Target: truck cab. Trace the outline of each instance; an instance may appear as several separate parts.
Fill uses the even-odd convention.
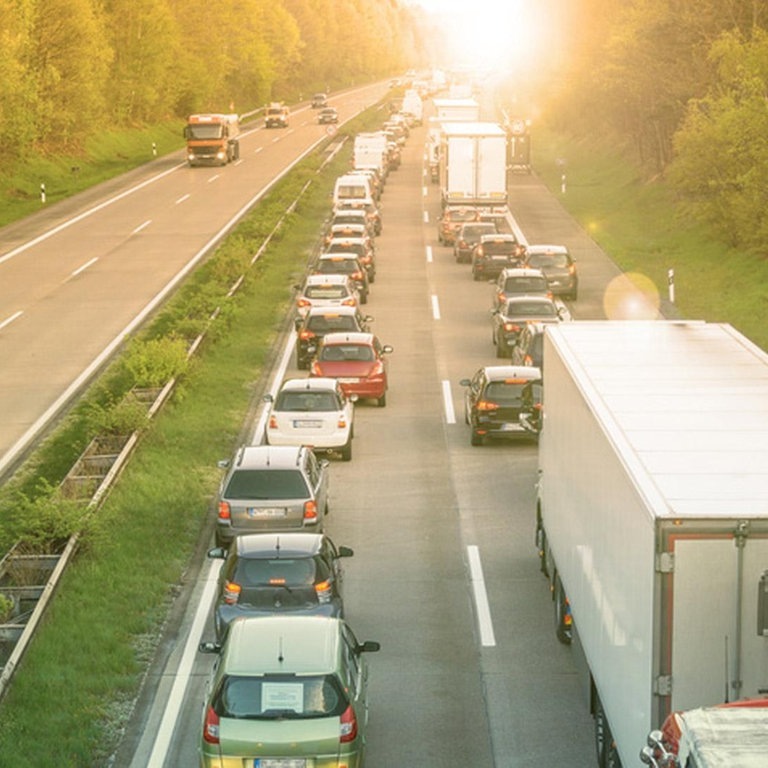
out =
[[[287,128],[289,124],[289,110],[287,106],[281,102],[272,102],[265,108],[265,128]]]
[[[239,119],[237,114],[194,114],[189,116],[184,131],[184,137],[187,143],[187,160],[190,167],[198,165],[225,165],[239,158]]]

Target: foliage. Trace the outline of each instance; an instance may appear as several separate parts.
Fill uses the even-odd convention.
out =
[[[105,405],[97,403],[91,403],[88,410],[87,418],[90,433],[97,435],[116,435],[127,436],[146,427],[149,421],[147,406],[133,394],[129,392],[126,396],[116,402]]]
[[[161,387],[173,378],[183,374],[187,367],[187,344],[183,339],[172,336],[164,336],[159,338],[149,339],[134,339],[130,344],[124,358],[124,363],[134,380],[135,386],[142,387]]]
[[[0,592],[0,623],[6,623],[11,616],[16,604],[12,598]]]

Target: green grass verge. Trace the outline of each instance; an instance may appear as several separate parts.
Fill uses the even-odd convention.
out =
[[[171,402],[152,423],[116,487],[87,526],[78,555],[66,574],[0,709],[0,755],[23,755],[24,766],[106,766],[117,744],[166,617],[202,531],[210,524],[220,474],[215,461],[230,456],[243,437],[243,423],[255,396],[261,393],[277,337],[287,326],[294,290],[316,245],[334,180],[348,165],[352,147],[347,147],[317,176],[320,157],[308,158],[281,182],[171,302],[145,334],[150,339],[198,323],[190,318],[190,308],[202,304],[205,313],[223,299],[217,286],[224,285],[259,245],[308,178],[315,181],[233,298],[229,300]],[[51,487],[70,466],[60,454],[72,455],[89,438],[86,404],[76,407],[61,427],[4,492],[0,505],[0,520],[9,521],[15,494],[34,494],[39,486]],[[118,360],[84,400],[108,401],[127,386],[125,371]],[[370,112],[344,129],[351,134],[381,123],[380,114]],[[5,525],[6,539],[14,526]]]
[[[668,296],[667,271],[672,268],[675,274],[675,303],[683,317],[731,324],[763,349],[768,349],[768,328],[763,320],[768,314],[768,259],[739,252],[719,242],[699,225],[676,214],[672,192],[662,180],[647,181],[637,166],[618,150],[614,151],[594,138],[580,140],[548,132],[545,128],[537,128],[533,156],[535,170],[566,208],[623,270],[644,274],[652,280],[662,296]],[[561,194],[561,160],[565,160],[566,194]]]

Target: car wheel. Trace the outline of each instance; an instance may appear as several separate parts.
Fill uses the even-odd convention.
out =
[[[368,298],[368,296],[367,292],[360,295],[360,303],[363,304],[367,304]]]
[[[381,397],[377,398],[377,405],[380,407],[385,407],[387,398],[386,393],[384,393]]]
[[[502,343],[498,339],[496,342],[496,358],[502,358],[506,357],[506,351]]]
[[[342,447],[340,453],[343,461],[350,461],[352,457],[352,442],[351,437],[346,444]]]
[[[478,434],[473,428],[471,434],[470,441],[472,446],[481,446],[483,443],[483,435]]]
[[[558,576],[555,579],[554,598],[555,624],[556,636],[559,642],[565,645],[570,645],[572,638],[572,628],[567,598],[565,591]]]

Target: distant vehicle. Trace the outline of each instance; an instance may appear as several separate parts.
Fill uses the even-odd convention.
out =
[[[512,365],[530,366],[538,368],[543,372],[544,363],[543,346],[545,328],[546,324],[534,322],[525,325],[520,334],[511,354],[511,361]]]
[[[578,296],[578,273],[576,265],[567,248],[562,245],[545,245],[536,244],[526,246],[526,265],[541,270],[544,274],[554,295],[562,296],[569,300],[575,301]]]
[[[311,307],[303,317],[298,317],[296,321],[296,364],[298,369],[308,369],[321,340],[327,333],[340,332],[369,332],[369,323],[374,320],[371,316],[362,314],[357,306],[331,308],[321,307]]]
[[[332,107],[325,107],[319,111],[317,120],[319,124],[333,124],[338,123],[339,119],[337,108]]]
[[[239,159],[239,119],[237,114],[194,114],[189,116],[184,131],[184,136],[186,140],[187,160],[190,167],[198,165],[223,165]]]
[[[299,317],[305,316],[311,307],[321,307],[325,309],[336,309],[342,307],[357,307],[362,302],[355,281],[348,275],[336,273],[338,274],[309,275],[300,289],[296,304]]]
[[[520,421],[520,415],[523,410],[523,390],[529,383],[541,380],[541,373],[537,368],[518,366],[484,366],[477,371],[472,378],[462,379],[459,383],[465,387],[464,409],[465,421],[470,427],[470,441],[473,446],[482,445],[485,438],[500,438],[531,437],[530,433]]]
[[[368,717],[368,673],[364,654],[380,650],[380,644],[373,641],[359,642],[343,619],[327,617],[274,615],[239,618],[232,622],[225,643],[200,643],[199,651],[220,654],[213,670],[203,711],[199,751],[201,768],[221,768],[225,765],[255,768],[298,768],[333,764],[359,768],[363,765]]]
[[[443,245],[453,245],[458,231],[463,224],[469,222],[479,222],[480,212],[478,208],[466,206],[449,206],[443,210],[437,225],[438,242]]]
[[[265,128],[287,128],[289,124],[289,108],[281,102],[272,102],[265,108]]]
[[[548,282],[543,272],[538,269],[520,267],[504,268],[497,278],[494,288],[493,307],[497,308],[501,306],[510,298],[515,295],[542,296],[549,298],[553,298]]]
[[[454,258],[457,263],[466,262],[470,262],[472,251],[479,242],[482,235],[496,234],[498,230],[495,223],[476,221],[462,223],[454,239]]]
[[[337,378],[346,394],[376,400],[378,406],[385,407],[387,398],[388,378],[386,356],[394,350],[391,346],[383,345],[376,336],[370,333],[334,333],[324,336],[310,370],[310,376],[321,376]]]
[[[267,445],[310,445],[316,454],[339,454],[344,461],[349,461],[352,457],[354,406],[355,397],[347,398],[336,379],[326,378],[303,378],[285,380],[274,400],[269,393],[263,399],[270,404],[265,435]]]
[[[343,573],[339,559],[353,556],[353,550],[343,546],[337,547],[328,536],[316,533],[271,533],[244,534],[237,537],[229,548],[217,547],[208,550],[208,558],[224,560],[218,579],[218,591],[214,611],[214,625],[218,643],[224,642],[230,622],[243,616],[287,614],[321,615],[335,617],[343,617]]]
[[[369,282],[368,273],[365,267],[359,260],[356,254],[348,253],[324,253],[318,258],[313,267],[313,273],[320,275],[345,275],[349,277],[358,291],[360,304],[367,304],[369,291]]]
[[[328,106],[328,98],[326,93],[322,92],[318,92],[313,95],[311,102],[311,108],[316,109],[323,108]]]
[[[333,237],[326,245],[326,254],[354,254],[365,269],[367,273],[369,283],[374,284],[376,276],[376,254],[372,239],[366,235],[358,237]]]
[[[564,311],[557,306],[554,301],[542,296],[522,296],[513,296],[497,309],[492,310],[491,316],[492,326],[492,339],[496,349],[496,356],[500,358],[510,357],[522,331],[528,323],[557,323],[564,319]]]
[[[516,235],[510,234],[498,233],[481,236],[471,255],[472,277],[476,280],[498,277],[502,270],[506,268],[523,266],[525,256],[525,247],[517,241]]]
[[[383,227],[382,221],[381,212],[375,201],[362,199],[341,199],[333,204],[333,215],[335,219],[340,214],[352,209],[363,210],[369,222],[373,227],[375,235],[380,235]]]
[[[324,517],[329,509],[328,497],[329,477],[327,460],[318,460],[311,448],[304,446],[276,446],[258,445],[239,448],[232,462],[220,462],[221,467],[227,469],[220,488],[216,526],[216,543],[221,546],[229,544],[236,535],[246,533],[300,530],[308,529],[318,531],[322,530]]]

